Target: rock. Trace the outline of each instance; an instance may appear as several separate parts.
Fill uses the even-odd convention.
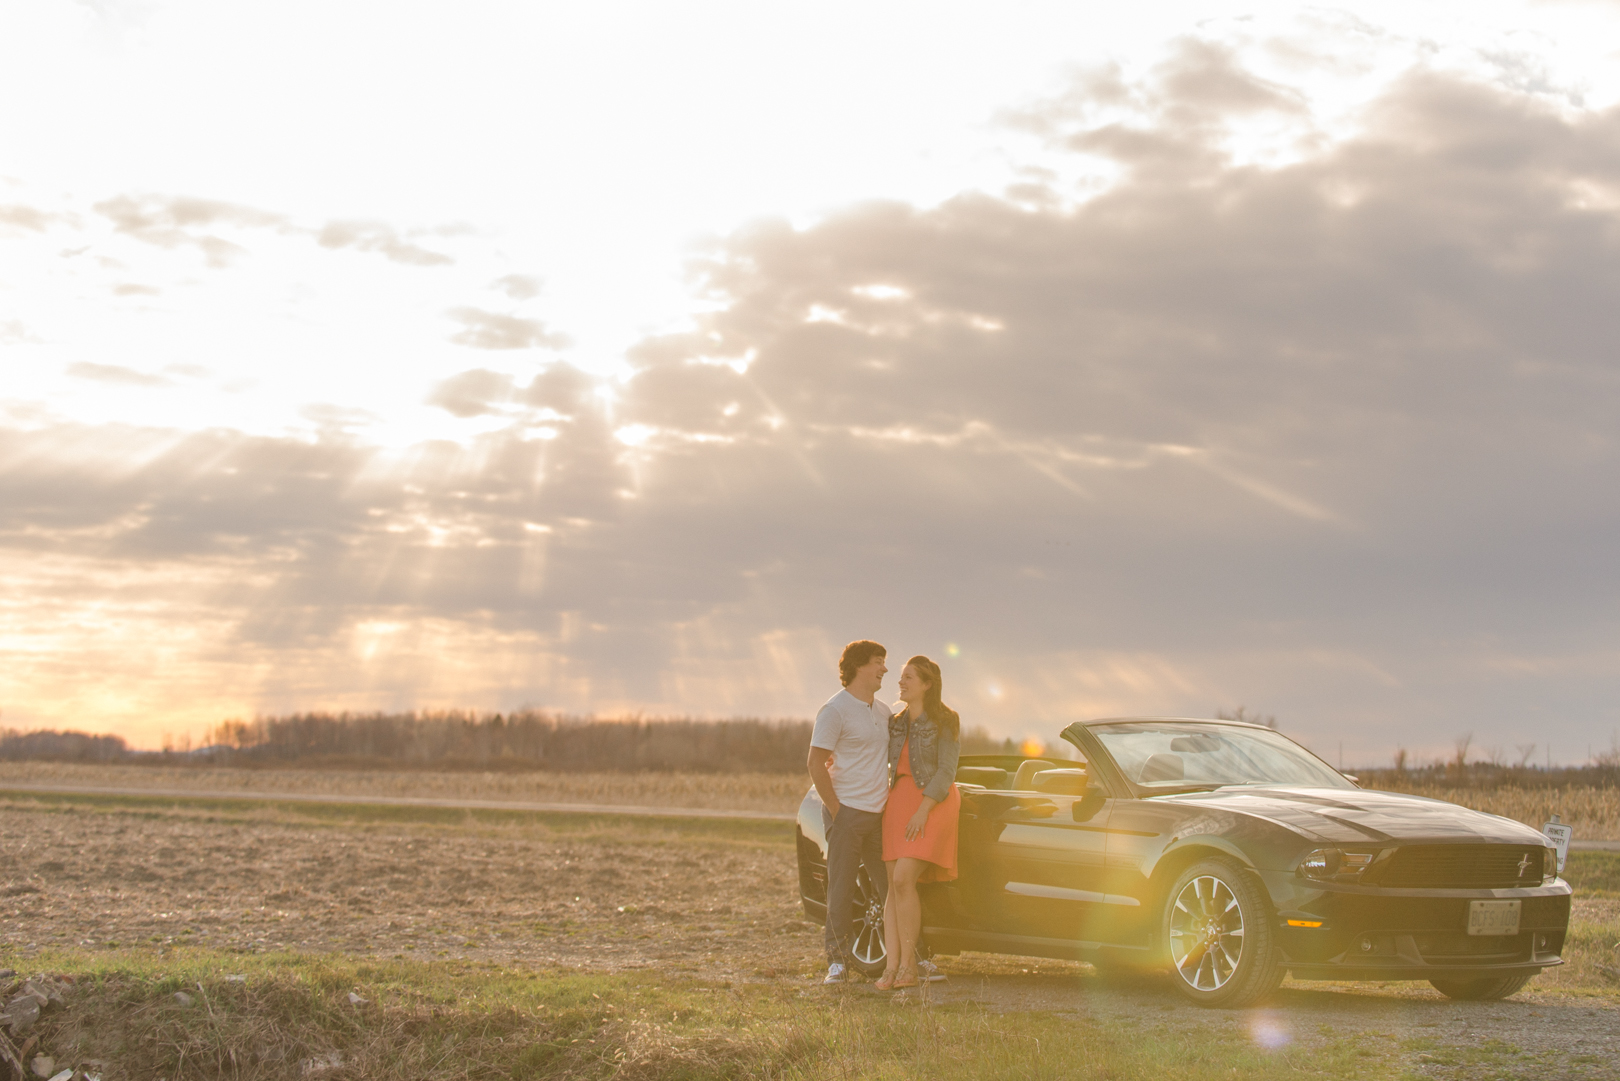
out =
[[[245,983],[248,978],[244,975],[233,975],[235,974],[225,976],[226,982],[233,983]]]
[[[15,975],[15,970],[8,968],[0,968],[0,979],[12,979]]]
[[[348,995],[348,999],[351,1005],[361,1005],[369,1003],[370,1000],[361,996],[355,992],[351,991]]]
[[[185,991],[174,992],[173,998],[180,1006],[189,1008],[194,1005],[195,1001],[194,997]]]
[[[51,992],[41,987],[32,980],[24,982],[18,995],[13,998],[11,1002],[16,1002],[25,997],[31,998],[38,1002],[41,1008],[47,1006],[52,1000]],[[61,1001],[60,994],[54,996],[57,1002]]]
[[[333,1051],[304,1060],[300,1064],[300,1072],[302,1076],[316,1076],[332,1071],[341,1069],[343,1065],[343,1060],[340,1053]]]
[[[49,1079],[49,1081],[72,1081],[75,1071],[71,1068],[60,1071]]]
[[[56,1072],[54,1059],[42,1054],[35,1057],[30,1064],[31,1071],[39,1078],[44,1079],[49,1078]]]
[[[7,1024],[13,1037],[19,1037],[26,1033],[39,1018],[42,1008],[42,1004],[31,996],[19,995],[11,1001],[0,1015],[0,1022]]]

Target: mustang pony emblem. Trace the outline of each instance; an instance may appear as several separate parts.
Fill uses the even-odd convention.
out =
[[[1518,873],[1517,877],[1523,877],[1526,873],[1530,860],[1530,856],[1526,853],[1518,863]]]

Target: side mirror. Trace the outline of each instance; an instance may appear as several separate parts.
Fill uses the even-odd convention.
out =
[[[1086,769],[1068,768],[1058,768],[1038,771],[1031,780],[1035,791],[1050,795],[1062,795],[1083,796],[1088,788],[1088,775]]]

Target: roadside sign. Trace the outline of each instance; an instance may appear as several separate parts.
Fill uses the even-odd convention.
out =
[[[1544,824],[1542,832],[1556,849],[1558,873],[1563,874],[1570,841],[1572,836],[1572,827],[1561,824],[1559,815],[1553,815],[1551,821]]]

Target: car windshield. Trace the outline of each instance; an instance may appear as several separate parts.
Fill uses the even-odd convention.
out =
[[[1348,780],[1286,737],[1267,729],[1212,723],[1160,721],[1139,721],[1090,726],[1091,730],[1130,780],[1147,789],[1181,789],[1270,784],[1339,788],[1354,787]]]

